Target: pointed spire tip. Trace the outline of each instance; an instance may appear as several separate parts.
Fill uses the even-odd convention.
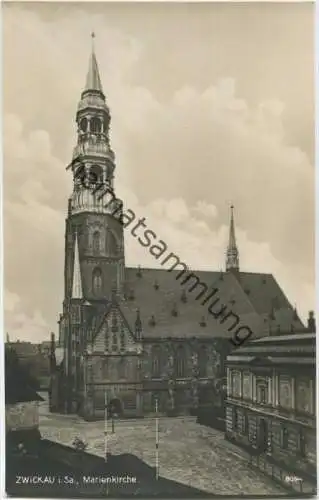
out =
[[[103,90],[100,77],[98,65],[95,53],[94,40],[96,36],[93,30],[91,34],[92,43],[92,47],[87,76],[85,88],[85,91],[100,91],[103,95]]]

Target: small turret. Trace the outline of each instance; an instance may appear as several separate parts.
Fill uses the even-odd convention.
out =
[[[235,209],[231,204],[231,213],[230,224],[229,237],[229,241],[226,254],[226,271],[239,271],[239,255],[236,243],[235,231],[234,216],[233,210]]]
[[[316,323],[314,315],[314,311],[309,311],[309,313],[307,321],[307,327],[309,331],[310,332],[315,333],[316,331]]]

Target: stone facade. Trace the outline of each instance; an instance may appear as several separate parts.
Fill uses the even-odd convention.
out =
[[[253,342],[227,357],[226,437],[249,451],[252,465],[262,469],[266,473],[289,487],[299,492],[315,492],[316,484],[316,418],[315,395],[315,334],[294,335],[270,338]],[[247,353],[251,354],[248,362]]]

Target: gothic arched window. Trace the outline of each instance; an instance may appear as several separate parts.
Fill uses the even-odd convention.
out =
[[[95,268],[93,272],[93,291],[94,295],[99,296],[101,295],[102,291],[102,273],[100,269],[99,268]]]
[[[125,349],[125,333],[123,328],[121,329],[120,338],[120,349],[123,350]]]
[[[80,127],[81,131],[85,133],[87,131],[87,127],[88,123],[87,118],[85,118],[85,117],[81,119],[80,123]]]
[[[93,133],[100,133],[101,131],[102,126],[101,121],[99,118],[93,117],[90,122],[90,131]]]
[[[95,231],[93,234],[93,254],[95,255],[99,255],[100,253],[100,233],[99,231]]]
[[[180,378],[185,377],[186,369],[186,359],[185,350],[183,346],[179,346],[176,353],[175,363],[175,367],[176,377]]]
[[[117,253],[117,244],[116,239],[112,231],[108,230],[107,229],[106,234],[105,249],[107,254],[110,255],[116,255]]]
[[[94,185],[103,182],[103,170],[101,166],[97,165],[94,165],[90,168],[89,173],[89,181],[90,185]]]
[[[152,376],[155,377],[160,377],[161,375],[161,368],[162,370],[161,363],[161,350],[159,346],[155,346],[152,350]]]
[[[122,357],[119,359],[118,366],[118,375],[119,379],[123,379],[126,378],[126,361],[124,357]]]
[[[198,357],[198,362],[199,376],[202,377],[206,377],[207,375],[207,371],[208,357],[207,350],[206,346],[201,346],[199,350]]]

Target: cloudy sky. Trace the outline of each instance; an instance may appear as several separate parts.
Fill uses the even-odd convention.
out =
[[[314,305],[314,166],[313,5],[307,4],[66,4],[51,2],[47,4],[8,4],[4,5],[4,140],[5,312],[6,330],[12,338],[37,341],[48,338],[50,331],[58,332],[56,323],[63,298],[64,230],[67,200],[72,188],[70,173],[64,169],[70,160],[75,139],[75,111],[85,81],[91,44],[90,31],[96,31],[95,46],[105,93],[112,113],[111,140],[117,159],[116,192],[138,216],[145,217],[148,225],[193,269],[224,269],[230,202],[234,203],[241,270],[272,272],[304,318]],[[128,232],[126,238],[126,261],[128,265],[155,266],[155,262]]]

